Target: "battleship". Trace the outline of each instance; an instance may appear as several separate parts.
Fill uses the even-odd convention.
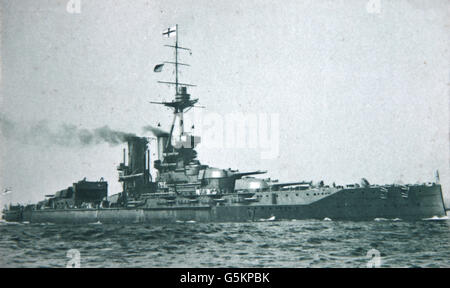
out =
[[[267,172],[258,170],[243,172],[237,170],[216,168],[201,163],[197,158],[196,146],[200,143],[201,138],[185,131],[183,119],[183,115],[196,105],[199,100],[188,93],[188,88],[195,85],[179,82],[179,66],[188,64],[180,63],[178,53],[191,50],[178,44],[178,25],[163,31],[163,36],[174,39],[174,45],[164,45],[174,50],[174,61],[156,65],[153,71],[158,72],[165,65],[174,65],[174,82],[161,81],[157,82],[175,86],[175,98],[168,102],[151,102],[170,108],[173,113],[173,121],[168,132],[156,127],[151,127],[156,141],[157,159],[151,162],[149,138],[133,136],[127,139],[127,148],[123,152],[123,160],[117,167],[119,178],[123,188],[122,192],[108,196],[108,183],[102,179],[95,181],[82,180],[65,189],[46,195],[45,199],[35,204],[23,205],[10,205],[3,210],[3,219],[7,221],[39,223],[169,223],[194,221],[199,222],[233,222],[310,219],[355,220],[372,220],[377,218],[398,219],[419,219],[444,216],[446,212],[438,172],[434,182],[418,184],[404,184],[376,185],[363,178],[357,183],[345,185],[327,185],[322,181],[315,183],[311,181],[297,181],[282,183],[276,180],[259,176]],[[151,175],[152,165],[156,172]],[[176,125],[178,133],[174,133]]]

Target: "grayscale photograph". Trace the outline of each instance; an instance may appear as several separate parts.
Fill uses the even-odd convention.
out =
[[[288,0],[284,1],[262,0],[0,0],[0,216],[0,268],[445,268],[450,268],[450,53],[450,2],[446,0]],[[178,284],[273,283],[270,273],[193,275],[188,269],[175,277]]]

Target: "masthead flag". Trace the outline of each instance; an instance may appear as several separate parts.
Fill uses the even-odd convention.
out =
[[[159,64],[154,67],[154,72],[161,72],[163,68],[164,64]]]
[[[176,36],[176,26],[172,26],[174,27],[171,27],[167,29],[162,32],[162,35],[167,37],[168,38]]]

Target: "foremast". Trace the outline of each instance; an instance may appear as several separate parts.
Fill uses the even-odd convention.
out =
[[[193,136],[185,132],[184,121],[184,114],[194,107],[199,99],[191,99],[190,94],[187,93],[187,87],[193,87],[196,85],[180,82],[179,77],[179,70],[180,66],[191,66],[188,64],[179,62],[179,55],[181,51],[187,51],[192,54],[190,48],[180,46],[178,37],[179,31],[178,24],[165,30],[162,34],[168,38],[175,37],[174,45],[163,45],[174,50],[174,61],[165,61],[162,65],[169,64],[174,66],[175,81],[157,81],[160,83],[175,86],[175,99],[169,102],[150,102],[156,104],[160,104],[173,109],[173,119],[168,137],[163,143],[162,151],[157,151],[163,155],[159,155],[159,160],[154,166],[161,172],[166,172],[176,170],[185,170],[186,166],[194,161],[196,157],[195,147],[200,141],[200,137]],[[179,132],[178,137],[173,137],[175,127],[178,118]]]

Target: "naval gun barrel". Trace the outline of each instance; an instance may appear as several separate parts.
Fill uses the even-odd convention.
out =
[[[276,188],[280,188],[288,186],[308,185],[312,185],[312,182],[301,181],[299,182],[294,182],[278,183],[272,184],[274,183],[269,183],[269,185],[272,189]]]
[[[266,171],[256,170],[258,171],[242,172],[237,172],[232,174],[232,176],[236,178],[237,179],[239,179],[245,176],[253,175],[264,174],[268,172]]]
[[[129,175],[123,176],[119,176],[119,182],[121,182],[134,179],[140,177],[141,177],[145,174],[143,173],[138,173],[136,174]]]

